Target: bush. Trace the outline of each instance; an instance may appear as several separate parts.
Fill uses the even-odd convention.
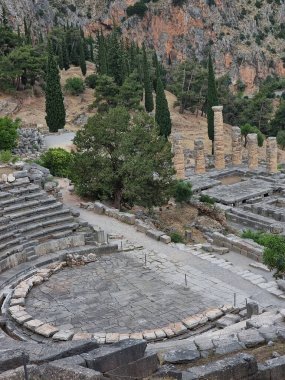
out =
[[[172,242],[177,243],[183,243],[184,241],[183,237],[178,232],[174,232],[170,234],[171,240]]]
[[[12,158],[12,154],[11,151],[7,150],[2,150],[4,151],[0,151],[0,162],[3,163],[7,163],[11,162]]]
[[[257,243],[265,247],[263,254],[263,263],[268,266],[270,270],[275,269],[274,277],[279,278],[283,278],[285,273],[285,237],[280,235],[276,235],[268,233],[259,232],[255,232],[248,230],[243,232],[242,237],[249,238],[253,240]]]
[[[97,76],[96,74],[92,74],[88,76],[85,79],[85,83],[88,88],[95,89],[97,80]]]
[[[52,175],[60,177],[69,177],[70,175],[70,168],[73,158],[73,154],[61,148],[51,148],[45,153],[41,156],[40,160],[40,164],[45,167],[49,169]]]
[[[277,142],[281,147],[283,150],[285,146],[285,130],[280,130],[279,132],[278,130],[277,137]]]
[[[181,6],[179,7],[183,6],[184,3],[185,5],[186,0],[172,0],[172,5],[175,6]]]
[[[192,189],[191,191],[192,186],[189,182],[185,182],[182,180],[178,181],[177,181],[174,188],[174,195],[175,201],[180,203],[189,201],[192,195]]]
[[[65,91],[72,95],[78,95],[84,92],[85,88],[84,82],[81,78],[77,77],[73,77],[75,78],[68,78],[64,87]]]
[[[257,138],[258,146],[261,147],[263,146],[264,141],[265,137],[264,136],[259,129],[255,126],[253,126],[248,123],[242,126],[241,127],[241,133],[244,137],[245,135],[245,146],[247,142],[247,135],[250,133],[255,133],[257,134]]]
[[[211,204],[214,204],[215,202],[215,200],[209,196],[205,194],[202,194],[200,197],[200,202]]]
[[[138,15],[139,17],[143,18],[145,14],[148,9],[148,7],[142,2],[137,2],[132,6],[127,7],[126,12],[128,17],[130,17],[134,15]]]
[[[20,120],[16,119],[18,120],[13,121],[11,118],[7,117],[0,117],[0,150],[10,150],[16,147],[18,134],[17,130],[20,125]]]

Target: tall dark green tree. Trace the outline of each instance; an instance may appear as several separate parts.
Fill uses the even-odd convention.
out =
[[[150,77],[150,70],[145,47],[143,44],[143,72],[144,80],[145,100],[145,108],[147,112],[149,112],[153,111],[154,107],[152,91],[152,85]]]
[[[157,76],[156,96],[156,100],[155,119],[159,127],[159,134],[167,138],[170,135],[171,131],[171,121],[170,114],[167,101],[164,90],[164,87],[160,77],[160,75]]]
[[[48,57],[46,77],[46,87],[45,91],[46,105],[46,122],[50,132],[56,132],[60,129],[64,127],[66,114],[65,112],[64,101],[60,83],[60,78],[58,69],[57,65],[52,49],[51,43],[49,40],[48,47]]]
[[[63,71],[64,66],[63,55],[62,45],[63,44],[59,43],[58,48],[58,65],[61,71],[62,69]]]
[[[98,73],[102,75],[107,75],[107,54],[106,43],[105,38],[102,32],[102,30],[100,34],[98,31],[96,42],[97,46],[96,65]]]
[[[69,55],[67,46],[66,41],[65,37],[64,39],[63,37],[62,44],[62,49],[63,61],[63,65],[65,70],[68,70],[70,66],[69,63]]]
[[[115,81],[119,86],[122,85],[124,79],[123,56],[121,46],[119,40],[117,31],[114,31],[111,35],[108,40],[108,49],[107,53],[108,67],[108,75],[112,76],[113,77]]]
[[[84,50],[83,41],[81,38],[79,41],[79,61],[82,74],[85,76],[87,71],[86,64],[85,55]]]
[[[212,152],[213,152],[214,130],[214,113],[212,109],[212,107],[218,105],[218,96],[216,86],[215,76],[212,59],[211,54],[212,53],[209,53],[208,64],[208,82],[207,103],[207,114],[208,132],[208,136],[209,138],[212,142]]]

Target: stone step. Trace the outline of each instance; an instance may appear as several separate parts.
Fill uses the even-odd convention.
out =
[[[59,224],[65,224],[63,223],[74,221],[74,219],[72,216],[68,216],[66,217],[58,218],[52,219],[54,218],[51,218],[47,221],[40,223],[32,224],[27,227],[19,229],[19,230],[22,234],[31,231],[36,230],[47,227],[47,226],[51,226]]]
[[[23,202],[33,200],[35,200],[39,198],[43,198],[47,194],[43,191],[38,191],[40,192],[35,192],[30,194],[19,196],[21,197],[13,198],[15,197],[6,199],[4,201],[0,202],[0,209],[3,208],[7,207],[9,205],[13,205],[17,203],[15,202]]]
[[[247,215],[250,213],[241,212],[239,213],[232,209],[230,212],[226,212],[226,215],[227,219],[235,223],[241,224],[252,228],[256,230],[263,230],[270,231],[272,227],[276,222],[268,220],[254,214],[250,215]]]
[[[37,259],[39,257],[36,255],[30,255],[32,256],[28,256],[27,259],[28,262],[32,261]]]
[[[54,203],[44,207],[41,207],[18,213],[14,213],[9,215],[9,218],[13,220],[15,219],[19,220],[19,219],[27,217],[31,215],[33,215],[35,216],[40,214],[41,213],[57,210],[63,208],[63,204],[59,202],[55,202],[57,203]]]
[[[15,235],[15,232],[11,232],[4,234],[0,234],[0,242],[4,242],[6,240],[13,239]]]
[[[30,184],[25,185],[27,186],[21,186],[13,188],[13,187],[8,190],[10,194],[10,195],[15,196],[19,196],[23,194],[26,194],[36,192],[41,190],[41,187],[37,185],[28,183]]]
[[[40,205],[40,201],[33,201],[25,202],[15,203],[16,202],[16,198],[14,204],[15,205],[6,207],[3,208],[5,215],[10,215],[8,214],[14,211],[21,210],[27,208],[33,208]]]
[[[21,238],[17,238],[2,244],[0,244],[0,253],[6,249],[7,249],[14,246],[15,245],[16,245],[21,242],[22,242],[23,239]]]
[[[27,234],[27,239],[34,238],[39,238],[46,237],[50,235],[53,235],[53,233],[56,233],[60,231],[69,230],[76,230],[77,226],[78,228],[78,223],[71,223],[67,224],[61,224],[61,225],[50,228],[47,228],[37,232],[31,234]]]

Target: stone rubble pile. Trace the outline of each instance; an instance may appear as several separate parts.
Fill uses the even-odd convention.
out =
[[[30,158],[35,158],[39,157],[46,148],[44,141],[43,135],[37,129],[31,128],[19,128],[18,133],[18,144],[14,151],[15,154],[21,157]]]

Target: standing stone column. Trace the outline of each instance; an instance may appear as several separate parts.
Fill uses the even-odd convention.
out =
[[[258,145],[257,134],[255,133],[251,133],[247,135],[247,140],[248,158],[248,162],[249,170],[254,170],[258,168]]]
[[[173,142],[173,148],[174,158],[173,158],[175,170],[176,170],[176,175],[177,179],[185,179],[185,168],[184,151],[182,143],[183,142],[179,139]]]
[[[199,139],[198,139],[194,141],[194,145],[195,165],[195,173],[198,174],[202,174],[206,172],[205,157],[204,148],[204,144],[203,140]]]
[[[241,131],[239,127],[232,127],[232,165],[237,166],[242,164],[242,146],[241,135]]]
[[[277,151],[278,153],[276,137],[268,137],[266,141],[266,155],[267,171],[268,173],[272,173],[272,174],[277,172]]]
[[[223,113],[222,115],[223,106],[213,106],[212,109],[214,113],[214,148],[215,168],[219,170],[226,168],[225,167],[224,146],[224,139],[223,118]]]

